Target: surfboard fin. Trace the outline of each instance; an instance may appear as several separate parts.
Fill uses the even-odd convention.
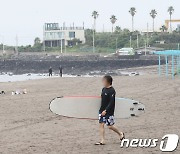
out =
[[[56,97],[59,98],[63,98],[63,96],[58,96],[60,97]]]
[[[131,116],[137,116],[135,114],[131,114]]]
[[[144,111],[144,108],[138,108],[139,111]]]

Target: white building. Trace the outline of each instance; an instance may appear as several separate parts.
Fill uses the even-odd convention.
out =
[[[69,46],[67,45],[71,46],[73,42],[73,40],[77,39],[80,43],[84,44],[85,42],[85,34],[84,27],[65,27],[61,27],[60,28],[58,23],[45,23],[44,27],[43,38],[45,46],[50,47],[60,47],[61,45],[64,46],[64,45]]]

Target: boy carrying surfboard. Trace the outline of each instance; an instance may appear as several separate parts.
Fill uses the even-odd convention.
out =
[[[115,97],[116,93],[114,87],[113,89],[112,84],[113,80],[111,76],[107,75],[108,76],[104,76],[102,82],[103,80],[103,84],[104,88],[102,89],[101,98],[101,106],[99,110],[99,130],[101,139],[100,142],[95,143],[95,145],[105,145],[105,130],[104,126],[105,124],[109,127],[108,128],[112,130],[119,135],[119,138],[121,142],[125,137],[124,133],[120,132],[114,125],[115,124],[114,119],[115,101]]]

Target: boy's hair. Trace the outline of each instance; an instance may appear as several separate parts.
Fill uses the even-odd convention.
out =
[[[104,79],[111,85],[112,85],[113,79],[110,75],[107,75],[102,78]]]

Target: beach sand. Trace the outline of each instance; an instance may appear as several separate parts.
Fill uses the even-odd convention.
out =
[[[133,154],[160,154],[159,145],[155,148],[121,148],[118,140],[118,136],[110,130],[106,129],[106,146],[96,146],[93,144],[99,140],[98,125],[98,121],[90,120],[84,120],[61,117],[50,112],[49,108],[49,104],[52,99],[58,96],[67,95],[76,95],[80,96],[85,95],[91,95],[93,96],[100,95],[101,91],[101,78],[97,77],[85,78],[79,77],[75,78],[56,78],[8,83],[0,83],[0,90],[7,91],[6,95],[0,95],[0,154],[43,154],[47,153],[52,154],[87,154]],[[157,138],[160,140],[165,134],[178,134],[180,137],[180,79],[170,80],[172,79],[159,78],[155,75],[141,75],[143,76],[127,77],[114,77],[114,85],[118,97],[132,98],[141,102],[146,105],[146,113],[140,116],[128,119],[116,119],[116,126],[126,133],[126,138],[132,139],[135,138]],[[27,89],[27,95],[17,95],[11,96],[11,91],[16,90],[17,89]],[[178,147],[176,151],[171,153],[180,153],[180,147]]]

